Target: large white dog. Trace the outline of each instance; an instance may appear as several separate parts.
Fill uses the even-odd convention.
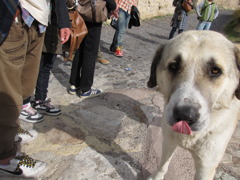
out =
[[[214,178],[215,170],[223,156],[225,150],[238,122],[240,109],[240,53],[238,48],[231,42],[219,33],[211,31],[188,31],[179,35],[160,48],[157,52],[152,63],[151,72],[148,84],[150,88],[158,86],[159,91],[163,94],[165,101],[164,114],[161,122],[164,140],[160,166],[158,171],[148,179],[151,180],[163,180],[172,156],[177,146],[187,149],[192,154],[195,164],[196,171],[194,180],[210,180]]]

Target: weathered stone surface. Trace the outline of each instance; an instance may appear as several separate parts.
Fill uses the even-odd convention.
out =
[[[32,124],[21,121],[21,125],[27,129],[35,129],[40,133],[37,139],[21,146],[22,150],[34,158],[48,162],[48,171],[42,176],[35,179],[40,180],[87,180],[145,180],[149,175],[155,171],[161,159],[161,148],[162,144],[161,125],[161,118],[163,110],[163,97],[155,89],[150,90],[145,87],[148,80],[151,62],[155,52],[159,45],[166,43],[171,28],[169,24],[171,16],[164,17],[148,20],[143,22],[140,28],[135,28],[126,32],[124,43],[124,57],[120,59],[114,56],[109,52],[109,48],[114,32],[112,28],[108,26],[104,26],[102,31],[101,46],[103,52],[106,59],[110,60],[110,64],[105,66],[97,63],[95,72],[94,87],[98,87],[103,89],[105,92],[97,97],[83,100],[77,96],[69,95],[66,90],[69,84],[69,78],[71,63],[57,59],[51,75],[51,81],[49,87],[49,96],[52,100],[52,104],[60,107],[62,111],[62,115],[57,117],[52,117],[46,116],[43,122],[36,124]],[[228,146],[223,159],[217,169],[215,180],[236,180],[240,179],[240,165],[239,161],[240,157],[240,122]],[[194,168],[192,159],[189,153],[182,149],[178,148],[171,162],[166,180],[193,180]],[[212,30],[222,32],[223,26],[230,21],[232,11],[225,10],[221,10],[220,16],[212,26]],[[197,25],[196,14],[189,14],[189,29],[195,29]],[[26,178],[8,177],[0,176],[0,180],[22,180]],[[125,67],[131,67],[132,71],[125,71]],[[133,81],[137,83],[132,87]]]
[[[62,180],[82,180],[89,179],[100,180],[123,179],[125,178],[130,179],[134,179],[139,171],[130,166],[127,162],[120,158],[113,158],[113,157],[106,154],[102,154],[89,147],[87,147],[80,151],[75,157],[75,158],[69,167],[62,172],[62,176],[57,179]],[[134,177],[132,178],[127,178],[129,177]]]
[[[116,135],[120,131],[120,127],[123,120],[126,116],[125,113],[115,110],[110,109],[104,106],[90,106],[92,107],[88,107],[80,108],[69,113],[69,116],[73,117],[73,119],[87,131],[87,135],[90,136],[95,136],[99,138],[102,138],[106,140],[111,140],[115,139]]]

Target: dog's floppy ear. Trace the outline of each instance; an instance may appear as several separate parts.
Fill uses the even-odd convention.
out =
[[[240,50],[237,46],[235,49],[235,51],[236,63],[239,71],[240,73]],[[240,100],[240,77],[239,79],[239,83],[237,88],[235,92],[235,96]]]
[[[157,66],[160,61],[164,47],[166,46],[164,45],[162,45],[156,52],[152,62],[150,73],[149,81],[147,82],[147,86],[150,88],[152,88],[156,86],[157,85],[156,76],[156,70]]]

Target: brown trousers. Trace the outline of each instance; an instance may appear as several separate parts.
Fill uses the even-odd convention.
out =
[[[7,38],[0,47],[0,159],[8,158],[15,155],[17,150],[14,142],[14,138],[17,133],[19,127],[18,122],[18,118],[20,114],[21,110],[21,106],[24,99],[30,96],[34,91],[38,74],[40,60],[44,38],[44,34],[39,34],[37,25],[33,25],[29,28],[22,23],[21,14],[18,17],[18,22],[14,21]]]

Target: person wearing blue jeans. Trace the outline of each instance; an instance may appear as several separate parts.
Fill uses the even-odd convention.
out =
[[[121,48],[123,44],[123,37],[128,26],[128,24],[130,20],[130,14],[129,14],[122,9],[121,8],[119,9],[118,20],[117,29],[114,35],[113,40],[111,47],[111,49],[115,49],[112,51],[115,51],[115,55],[118,57],[122,57],[123,56],[123,52],[122,52]]]
[[[136,6],[137,6],[137,0],[118,0],[117,2],[116,0],[117,6],[117,8],[114,13],[113,13],[116,18],[118,18],[117,28],[116,29],[111,46],[110,47],[110,51],[114,52],[114,55],[118,57],[122,57],[123,55],[122,47],[123,45],[123,37],[128,26],[130,19],[131,9],[133,5]]]
[[[197,30],[209,30],[212,24],[212,23],[217,17],[219,13],[218,7],[217,6],[214,1],[215,0],[204,0],[197,6],[196,10],[199,21],[197,28]]]

